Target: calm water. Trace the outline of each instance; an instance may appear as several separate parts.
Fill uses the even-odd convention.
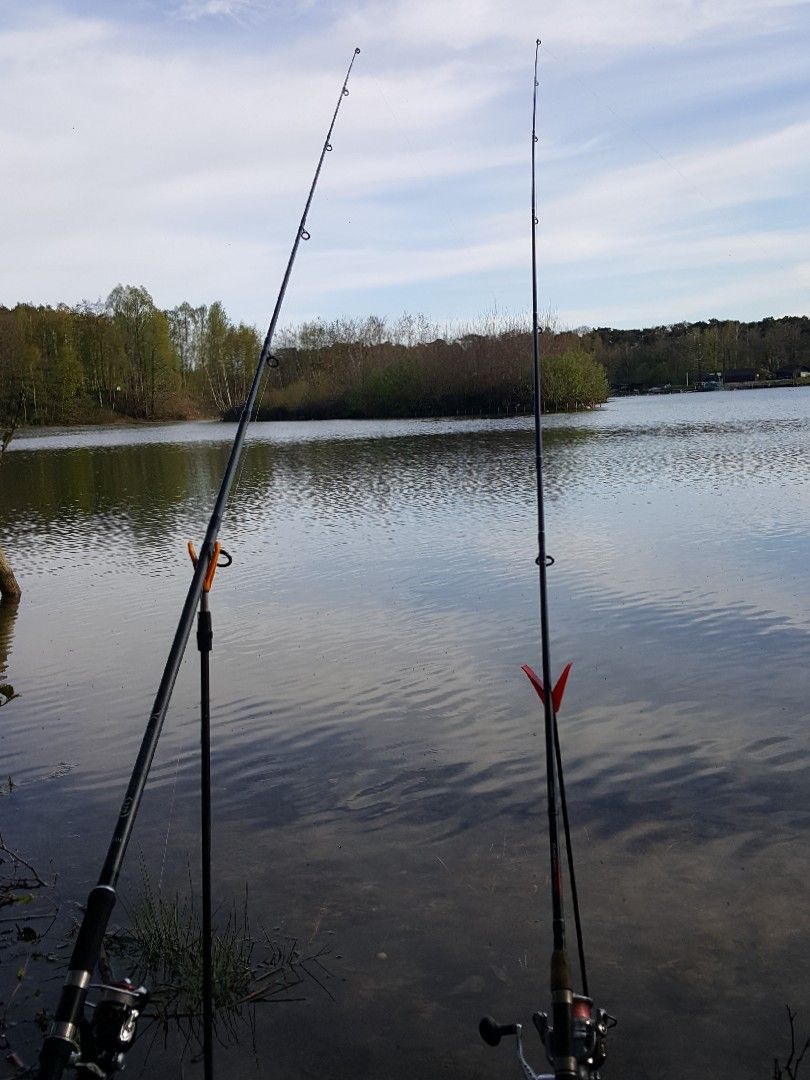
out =
[[[262,1007],[255,1039],[263,1076],[338,1080],[518,1076],[511,1049],[490,1050],[475,1035],[480,1014],[523,1020],[548,1004],[549,913],[540,713],[519,664],[538,661],[532,438],[527,422],[424,422],[258,424],[221,537],[235,564],[219,574],[213,596],[215,875],[223,909],[249,891],[254,924],[280,928],[313,950],[328,946],[326,989],[305,984],[303,1002]],[[810,564],[810,390],[777,390],[617,400],[590,415],[551,418],[546,440],[553,664],[575,663],[560,720],[593,992],[619,1019],[606,1075],[618,1078],[766,1078],[789,1040],[783,1005],[789,1001],[810,1031],[808,687]],[[0,538],[26,591],[18,612],[0,611],[0,677],[22,695],[0,711],[1,771],[18,785],[0,799],[4,839],[59,872],[59,897],[83,900],[99,871],[188,582],[187,538],[200,539],[234,429],[217,423],[52,432],[15,439],[0,472]],[[153,882],[173,894],[197,868],[197,654],[193,647],[181,674],[122,882],[123,901],[137,894],[139,852]],[[219,1054],[233,1078],[258,1075],[249,1040]],[[52,1008],[64,970],[56,963],[44,991]],[[531,1033],[527,1048],[536,1068],[543,1058]],[[19,1042],[33,1047],[36,1034],[23,1026]],[[161,1066],[177,1073],[171,1045]]]

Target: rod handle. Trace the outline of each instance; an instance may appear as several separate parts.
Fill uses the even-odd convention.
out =
[[[111,886],[97,885],[89,895],[84,915],[72,953],[69,969],[49,1033],[43,1044],[39,1060],[38,1080],[59,1080],[70,1063],[71,1056],[77,1048],[78,1029],[83,1016],[86,995],[116,900],[115,890]]]

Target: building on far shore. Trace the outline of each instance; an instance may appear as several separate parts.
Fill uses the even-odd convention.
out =
[[[801,366],[786,366],[776,370],[775,377],[778,380],[793,380],[806,379],[810,378],[810,370]]]

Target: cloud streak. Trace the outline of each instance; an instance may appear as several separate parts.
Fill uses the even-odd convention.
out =
[[[298,215],[352,46],[363,47],[312,213],[313,234],[290,295],[289,317],[420,310],[442,322],[468,318],[494,304],[512,310],[525,306],[531,53],[536,5],[525,1],[379,0],[349,4],[279,5],[247,0],[190,0],[133,24],[107,5],[79,15],[69,2],[0,18],[0,94],[14,105],[0,121],[2,203],[0,213],[6,257],[0,270],[0,302],[57,302],[104,295],[118,280],[145,284],[162,305],[222,298],[234,316],[261,324]],[[545,59],[541,85],[541,254],[546,301],[576,323],[666,321],[697,317],[711,299],[719,316],[755,317],[806,308],[810,124],[804,119],[810,64],[796,44],[810,27],[809,6],[766,0],[654,3],[650,0],[576,0],[544,16]]]

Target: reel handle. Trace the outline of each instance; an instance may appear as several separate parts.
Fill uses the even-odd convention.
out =
[[[484,1042],[493,1047],[498,1046],[503,1036],[510,1035],[517,1035],[519,1030],[519,1024],[513,1024],[500,1025],[492,1017],[486,1016],[479,1022],[479,1033]]]

